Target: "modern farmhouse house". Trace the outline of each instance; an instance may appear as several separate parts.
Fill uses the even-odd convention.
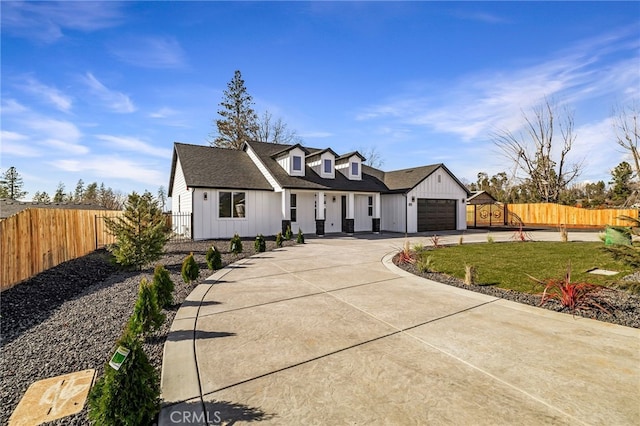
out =
[[[406,233],[462,229],[466,228],[466,200],[470,192],[442,163],[388,172],[364,165],[365,158],[357,152],[340,155],[330,149],[318,149],[301,146],[256,142],[248,142],[239,150],[175,143],[172,161],[169,189],[173,213],[192,213],[192,227],[189,231],[194,239],[230,238],[235,234],[251,238],[258,234],[273,235],[290,227],[295,234],[299,229],[308,234],[371,232],[389,231]]]

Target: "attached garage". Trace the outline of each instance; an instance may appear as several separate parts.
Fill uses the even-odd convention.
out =
[[[448,230],[456,230],[457,223],[456,218],[457,216],[456,199],[432,199],[418,198],[418,203],[417,222],[418,232]]]

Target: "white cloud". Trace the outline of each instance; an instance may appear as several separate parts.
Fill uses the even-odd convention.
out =
[[[31,77],[26,77],[24,85],[20,85],[26,92],[43,98],[45,102],[52,104],[58,109],[67,113],[72,107],[72,99],[68,96],[67,96],[55,87],[48,86]]]
[[[122,20],[121,10],[122,5],[117,2],[83,2],[79,1],[41,2],[19,1],[2,2],[1,22],[3,30],[13,35],[27,38],[46,43],[52,43],[63,37],[66,30],[77,30],[85,32],[90,32],[118,25]]]
[[[121,92],[110,90],[97,79],[92,73],[88,72],[83,78],[84,83],[88,86],[93,95],[100,99],[106,106],[106,107],[115,112],[120,113],[130,113],[136,111],[136,108],[128,95]]]
[[[0,113],[4,114],[17,114],[26,112],[28,109],[14,99],[3,99],[2,101]]]
[[[167,107],[163,107],[158,110],[150,113],[149,116],[151,118],[156,118],[161,119],[168,118],[174,116],[178,114],[178,111],[172,109]]]
[[[80,155],[89,153],[89,148],[85,146],[71,142],[69,142],[53,138],[54,139],[47,139],[41,142],[41,145],[45,146],[49,148],[54,148],[60,151],[75,155]]]
[[[148,68],[184,68],[187,62],[185,53],[177,40],[172,37],[137,37],[132,39],[119,42],[116,47],[109,48],[112,54],[122,61],[136,66]]]
[[[638,91],[640,76],[637,71],[638,57],[635,42],[628,45],[620,42],[626,35],[623,30],[619,35],[606,35],[590,40],[532,66],[513,70],[506,69],[489,71],[474,75],[469,75],[443,89],[433,88],[427,93],[423,89],[365,108],[356,115],[357,120],[384,120],[388,123],[397,123],[423,127],[442,133],[454,134],[467,141],[483,137],[495,129],[510,129],[515,132],[522,123],[522,111],[527,112],[546,97],[573,104],[599,96]],[[634,58],[614,61],[609,54],[617,49]]]
[[[61,171],[70,172],[89,174],[101,179],[123,179],[158,186],[164,183],[166,179],[166,171],[161,171],[154,168],[156,166],[121,158],[114,155],[109,155],[105,156],[95,156],[79,160],[69,159],[54,161],[48,163]]]
[[[28,157],[37,157],[42,155],[42,152],[33,147],[29,142],[29,137],[25,135],[16,132],[1,130],[0,133],[0,140],[2,141],[0,151],[3,157],[5,156]]]
[[[142,154],[163,158],[170,158],[173,152],[169,149],[156,147],[148,143],[136,138],[123,136],[103,135],[97,135],[96,137],[100,140],[104,141],[110,148],[121,149],[128,151],[133,151]]]
[[[311,132],[307,132],[300,134],[300,137],[305,138],[327,138],[333,136],[333,133],[322,131],[309,131]]]

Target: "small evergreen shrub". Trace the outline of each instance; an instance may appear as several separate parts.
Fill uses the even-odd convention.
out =
[[[261,234],[260,234],[256,237],[254,245],[255,251],[256,253],[265,252],[266,250],[266,242],[263,235]]]
[[[158,304],[156,292],[146,278],[143,278],[140,283],[137,301],[134,307],[134,311],[129,320],[128,328],[131,333],[136,336],[145,334],[160,327],[164,321],[165,317],[161,312]]]
[[[194,258],[193,253],[190,253],[183,262],[181,272],[182,277],[185,283],[189,283],[197,279],[199,275],[199,267]]]
[[[173,293],[175,286],[170,277],[169,271],[162,265],[157,265],[154,271],[153,282],[153,287],[157,296],[157,303],[160,309],[171,306],[173,303]]]
[[[493,236],[489,234],[487,234],[487,243],[491,244],[495,241]]]
[[[238,234],[235,234],[233,238],[231,239],[230,244],[230,251],[235,254],[240,254],[243,250],[243,245],[241,239]]]
[[[276,236],[275,243],[276,241],[276,247],[281,248],[283,245],[283,237],[281,232],[278,232]]]
[[[206,256],[206,260],[208,268],[213,271],[218,270],[222,268],[222,264],[221,253],[213,246],[208,249]]]
[[[128,426],[133,425],[149,425],[153,423],[160,408],[160,381],[157,373],[149,361],[144,351],[140,340],[128,331],[116,343],[116,348],[121,345],[131,351],[118,370],[113,369],[107,362],[103,374],[96,382],[89,393],[88,402],[88,416],[92,423],[96,425]]]
[[[285,240],[291,240],[293,235],[292,232],[291,227],[289,226],[287,226],[284,237]]]
[[[304,244],[304,235],[301,229],[300,228],[297,234],[296,243],[300,244]]]

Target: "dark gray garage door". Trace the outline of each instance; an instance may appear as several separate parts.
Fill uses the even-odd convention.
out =
[[[456,200],[440,199],[418,199],[418,232],[428,231],[449,230],[456,230]]]

